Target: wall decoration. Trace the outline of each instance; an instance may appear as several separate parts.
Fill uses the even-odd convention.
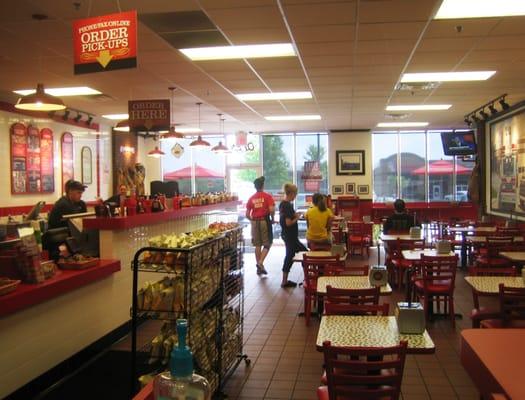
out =
[[[88,146],[84,146],[81,150],[81,169],[82,183],[86,185],[92,184],[92,151]]]
[[[365,150],[342,150],[340,151],[336,151],[336,175],[365,175]]]
[[[344,194],[344,186],[342,185],[332,185],[332,194],[335,195],[340,195]]]
[[[132,100],[128,101],[128,108],[130,132],[156,132],[170,129],[170,100],[160,99],[162,100]]]
[[[356,183],[346,183],[346,194],[355,194],[356,189],[355,184]]]
[[[357,194],[360,195],[365,195],[369,194],[369,185],[358,185],[357,188]]]
[[[25,125],[21,123],[16,123],[11,126],[10,139],[11,161],[11,194],[19,194],[26,193],[27,187],[27,167],[26,163],[27,155],[27,130]]]
[[[137,156],[138,140],[137,135],[130,132],[125,132],[113,131],[113,138],[112,142],[113,152],[112,163],[113,161],[113,193],[118,193],[118,189],[120,185],[125,185],[129,189],[134,188],[135,184],[135,174],[136,176],[135,166],[137,162]],[[140,194],[138,190],[136,194]]]
[[[40,132],[40,147],[41,179],[41,191],[43,192],[50,193],[54,192],[54,164],[53,135],[53,131],[48,128],[42,128]]]
[[[64,186],[67,181],[74,178],[74,166],[73,161],[74,151],[73,138],[72,134],[68,132],[63,132],[61,140],[61,145],[62,173],[62,184],[61,191],[64,191]]]
[[[489,199],[489,210],[508,217],[515,215],[525,216],[525,106],[489,124],[490,136],[490,170],[488,174],[490,178],[490,183],[487,192]]]
[[[40,134],[39,129],[33,126],[29,126],[27,130],[27,155],[26,159],[27,181],[27,193],[37,193],[41,192],[41,171],[40,138]]]

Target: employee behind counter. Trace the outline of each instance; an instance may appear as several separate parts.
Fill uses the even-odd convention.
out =
[[[49,230],[63,227],[68,228],[68,222],[62,218],[64,215],[81,213],[85,213],[87,209],[85,202],[81,200],[82,195],[86,187],[78,181],[74,180],[68,180],[65,185],[65,195],[61,197],[58,201],[57,200],[49,214],[48,223]]]

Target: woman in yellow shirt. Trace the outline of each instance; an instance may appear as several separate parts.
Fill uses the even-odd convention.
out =
[[[331,238],[330,229],[333,218],[333,213],[326,205],[325,197],[319,193],[315,193],[312,198],[313,206],[307,210],[305,217],[307,222],[307,229],[306,236],[309,248],[318,245],[325,246],[331,244]]]

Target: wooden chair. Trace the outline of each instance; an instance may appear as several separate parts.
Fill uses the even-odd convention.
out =
[[[380,288],[378,287],[363,289],[347,289],[335,288],[329,285],[326,289],[325,308],[326,315],[351,315],[353,310],[352,306],[376,306],[379,304]]]
[[[354,255],[360,255],[364,258],[365,252],[368,258],[370,254],[371,236],[371,224],[367,224],[363,222],[347,222],[347,250],[349,256]]]
[[[383,400],[390,399],[399,400],[407,346],[407,342],[403,341],[397,346],[377,348],[363,347],[333,347],[329,341],[324,341],[323,350],[327,384],[318,388],[317,393],[318,400],[379,399]]]
[[[480,324],[481,328],[525,328],[525,288],[519,288],[507,287],[500,283],[499,288],[500,314],[498,319],[489,319],[483,320]]]
[[[312,303],[317,303],[317,283],[318,277],[326,274],[331,275],[335,275],[340,270],[344,269],[344,261],[340,260],[339,255],[322,257],[310,257],[304,253],[302,263],[304,278],[303,284],[304,294],[304,313],[306,326],[309,326],[312,308]]]
[[[513,245],[514,240],[514,236],[488,236],[484,247],[480,248],[474,262],[475,266],[480,267],[510,267],[511,263],[508,259],[501,257],[499,253],[506,250],[511,250]]]
[[[350,276],[368,276],[369,272],[369,265],[365,265],[363,266],[345,266],[343,271],[342,271],[337,275]]]
[[[391,262],[392,274],[395,279],[396,283],[398,287],[402,287],[406,270],[414,265],[414,261],[407,260],[403,257],[402,252],[404,250],[408,250],[421,249],[425,248],[425,243],[424,239],[420,241],[398,239],[396,242],[392,242],[393,248],[392,247]],[[387,266],[388,269],[388,263]]]
[[[492,309],[488,309],[479,305],[479,297],[477,291],[472,290],[474,307],[471,312],[470,317],[472,321],[472,328],[480,328],[480,324],[482,320],[491,319],[497,319],[499,316],[499,310]],[[484,268],[468,267],[468,276],[508,276],[512,277],[516,276],[516,267],[504,268]]]
[[[458,256],[444,256],[432,257],[421,255],[421,275],[414,280],[415,295],[423,304],[426,318],[428,319],[431,302],[435,301],[438,308],[441,301],[443,300],[445,313],[447,309],[447,304],[453,328],[455,325],[454,298],[455,279],[458,261]]]

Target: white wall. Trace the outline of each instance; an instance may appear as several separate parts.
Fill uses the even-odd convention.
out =
[[[344,185],[347,183],[355,183],[357,195],[357,185],[369,185],[369,195],[358,195],[362,199],[372,199],[372,136],[370,131],[361,131],[359,132],[329,132],[329,152],[328,163],[330,178],[330,185]],[[336,150],[365,150],[365,175],[336,175]],[[337,198],[337,196],[332,195],[333,198]],[[332,188],[329,189],[331,194]]]
[[[71,132],[74,137],[74,178],[81,181],[80,153],[82,146],[88,146],[92,149],[93,165],[93,183],[89,185],[82,198],[87,201],[94,200],[96,195],[97,170],[96,155],[96,131],[56,122],[49,119],[40,119],[8,112],[0,111],[0,207],[32,205],[41,199],[52,205],[61,195],[61,165],[60,140],[63,132]],[[46,127],[53,131],[55,193],[31,194],[11,195],[10,139],[10,126],[16,122],[20,122],[27,126],[32,125],[40,129]],[[101,174],[101,196],[106,198],[111,191],[111,140],[108,126],[101,125],[100,132],[101,165],[109,172],[109,177]]]

